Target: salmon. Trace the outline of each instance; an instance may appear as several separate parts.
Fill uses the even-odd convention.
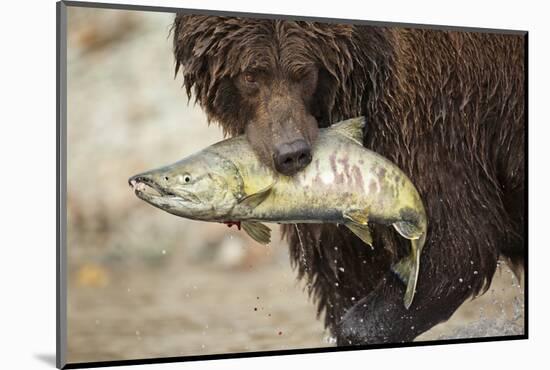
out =
[[[426,238],[428,223],[424,206],[419,193],[412,182],[400,168],[384,157],[364,147],[362,141],[365,122],[364,116],[337,123],[321,130],[313,148],[311,164],[293,176],[286,176],[276,172],[259,160],[244,136],[235,137],[214,144],[178,162],[131,177],[129,183],[138,197],[148,203],[169,213],[189,219],[238,225],[256,241],[267,245],[270,241],[270,230],[264,223],[296,224],[301,223],[333,223],[345,226],[365,243],[373,247],[373,240],[369,227],[371,223],[390,225],[403,237],[411,241],[410,253],[391,267],[406,285],[404,301],[405,307],[409,308],[414,298],[420,265],[420,257]]]

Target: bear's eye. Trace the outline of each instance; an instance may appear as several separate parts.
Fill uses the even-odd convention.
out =
[[[300,81],[304,79],[308,76],[308,71],[306,70],[297,70],[299,71],[295,71],[291,76],[292,79],[296,81]]]
[[[244,74],[244,78],[245,82],[250,83],[248,84],[253,84],[257,82],[255,74],[251,72],[247,72]]]

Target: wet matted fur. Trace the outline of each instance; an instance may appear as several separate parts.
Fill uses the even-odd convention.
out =
[[[368,248],[346,229],[330,225],[303,225],[285,227],[284,233],[290,244],[291,262],[297,269],[299,278],[306,278],[310,293],[317,303],[319,314],[325,313],[325,323],[336,337],[339,345],[409,341],[438,323],[447,320],[465,300],[484,291],[491,282],[500,255],[509,258],[514,266],[521,266],[524,246],[524,37],[519,35],[395,28],[226,17],[177,15],[173,28],[176,71],[183,70],[185,88],[189,97],[193,95],[212,121],[218,122],[228,135],[245,134],[259,107],[246,100],[236,80],[250,68],[270,69],[275,64],[290,75],[304,66],[316,65],[318,77],[310,98],[301,102],[320,128],[346,118],[362,115],[367,116],[368,130],[364,136],[364,145],[394,161],[414,182],[424,200],[430,222],[427,242],[424,248],[416,296],[409,311],[403,305],[404,286],[390,270],[391,264],[406,254],[410,246],[390,228],[373,225],[375,250]],[[265,140],[270,130],[265,130],[264,137],[251,136],[251,142]]]

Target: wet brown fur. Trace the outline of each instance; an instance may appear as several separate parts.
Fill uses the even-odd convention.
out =
[[[318,69],[318,81],[313,94],[301,109],[315,118],[318,126],[360,115],[366,115],[368,125],[363,144],[393,161],[412,179],[424,200],[430,224],[427,242],[422,255],[418,289],[412,307],[407,312],[402,305],[404,286],[390,271],[391,264],[407,253],[408,244],[391,229],[374,224],[374,251],[367,247],[344,228],[327,225],[299,225],[300,236],[292,226],[284,232],[290,244],[291,262],[297,268],[299,278],[305,278],[310,293],[317,303],[319,314],[325,312],[325,323],[337,337],[339,344],[408,341],[449,317],[467,299],[484,291],[493,278],[499,256],[509,258],[514,265],[521,265],[524,245],[524,103],[523,36],[514,35],[393,28],[236,18],[178,15],[174,25],[174,45],[177,71],[182,68],[188,97],[193,94],[212,121],[218,121],[228,135],[243,134],[256,114],[257,107],[248,105],[235,85],[237,77],[260,60],[256,57],[275,45],[281,50],[281,63],[297,69],[314,64]],[[256,135],[249,138],[253,145],[267,147],[260,142],[271,138]],[[271,68],[268,62],[260,68]]]

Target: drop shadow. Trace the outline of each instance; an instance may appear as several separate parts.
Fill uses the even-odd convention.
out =
[[[39,360],[48,365],[53,366],[51,367],[56,367],[56,355],[54,354],[35,354],[34,357]]]

